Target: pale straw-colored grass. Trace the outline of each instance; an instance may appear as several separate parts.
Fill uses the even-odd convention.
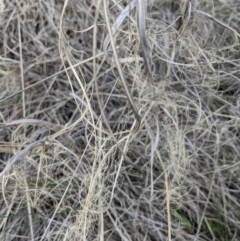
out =
[[[222,1],[187,0],[173,1],[58,0],[1,0],[0,5],[0,91],[0,181],[1,187],[0,210],[0,241],[29,240],[33,241],[58,240],[124,240],[128,241],[145,240],[153,241],[220,240],[225,241],[240,240],[240,176],[240,144],[239,139],[240,105],[240,47],[239,43],[240,3],[234,0]]]

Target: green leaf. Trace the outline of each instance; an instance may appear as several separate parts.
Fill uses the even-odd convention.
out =
[[[207,229],[211,229],[208,231],[214,232],[212,233],[216,232],[214,233],[219,232],[221,231],[221,226],[220,226],[216,223],[212,221],[208,221],[208,226],[205,221],[204,223],[203,223],[205,228]]]
[[[181,226],[185,229],[190,232],[193,232],[193,227],[190,221],[186,216],[175,211],[175,214]]]

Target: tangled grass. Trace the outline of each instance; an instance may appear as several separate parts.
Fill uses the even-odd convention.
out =
[[[1,37],[0,52],[0,179],[1,187],[0,210],[0,239],[6,241],[29,240],[34,241],[57,240],[132,240],[169,240],[235,241],[240,240],[240,138],[240,46],[239,42],[240,4],[235,0],[189,1],[149,0],[146,6],[143,1],[127,0],[80,0],[0,0]]]

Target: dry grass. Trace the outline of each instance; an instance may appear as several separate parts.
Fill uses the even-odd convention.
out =
[[[80,0],[1,0],[0,49],[0,176],[1,189],[0,208],[0,240],[6,241],[15,240],[47,241],[54,240],[122,240],[126,241],[147,240],[155,241],[208,240],[235,241],[240,240],[240,81],[240,46],[239,42],[240,4],[237,0],[149,1],[146,6],[140,1],[120,0]]]

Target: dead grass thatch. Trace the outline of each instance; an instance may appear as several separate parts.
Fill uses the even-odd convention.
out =
[[[0,0],[0,7],[0,108],[0,179],[1,187],[0,210],[0,240],[8,241],[27,240],[35,241],[56,240],[122,240],[126,241],[147,240],[155,241],[218,240],[227,241],[240,239],[240,158],[240,71],[240,46],[239,42],[240,4],[235,0],[192,1],[188,0],[175,1],[105,0],[58,0]]]

